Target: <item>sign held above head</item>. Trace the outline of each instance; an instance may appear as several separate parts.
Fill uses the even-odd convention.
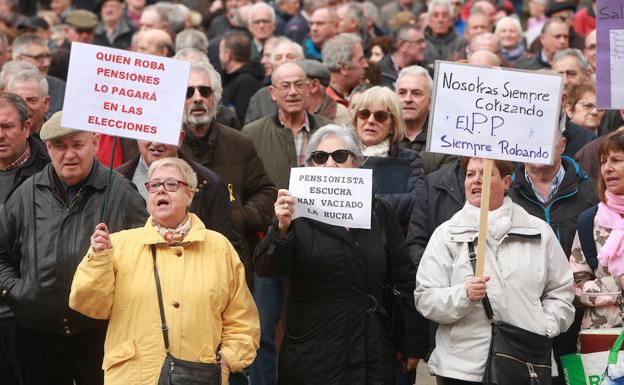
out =
[[[69,66],[62,122],[63,127],[96,132],[110,135],[177,145],[178,143],[188,78],[190,69],[190,63],[162,57],[80,43],[73,43]]]
[[[561,74],[482,67],[465,64],[437,61],[428,133],[427,151],[456,155],[545,164],[552,164],[555,132],[558,127],[563,82]]]

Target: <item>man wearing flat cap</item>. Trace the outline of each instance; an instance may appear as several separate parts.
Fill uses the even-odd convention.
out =
[[[39,136],[45,143],[52,162],[22,183],[9,197],[0,211],[0,295],[8,304],[18,323],[17,335],[18,355],[23,364],[27,384],[84,385],[103,385],[103,349],[107,322],[86,317],[70,309],[68,305],[69,292],[75,270],[89,248],[91,235],[96,225],[101,221],[101,211],[111,233],[144,225],[147,215],[143,199],[129,181],[114,172],[109,180],[108,170],[95,159],[99,138],[98,134],[61,127],[62,112],[57,112],[43,126]],[[108,186],[109,194],[106,210],[103,209]]]
[[[63,45],[63,48],[69,48],[69,43],[73,42],[77,42],[90,44],[94,43],[95,37],[95,30],[99,23],[97,15],[87,10],[79,9],[70,12],[65,20],[66,27],[65,28],[66,41]]]

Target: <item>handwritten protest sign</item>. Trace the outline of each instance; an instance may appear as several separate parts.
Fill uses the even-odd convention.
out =
[[[597,48],[596,55],[597,104],[599,108],[612,109],[617,109],[624,108],[624,87],[621,80],[622,74],[624,74],[624,0],[598,0],[597,4],[596,21],[597,26],[596,33]]]
[[[289,187],[290,193],[295,199],[295,209],[293,218],[304,217],[317,220],[322,222],[343,227],[371,229],[372,175],[372,170],[314,167],[291,168]]]
[[[71,53],[64,103],[62,126],[71,128],[102,133],[114,136],[119,136],[171,144],[178,144],[190,65],[190,63],[166,58],[80,43],[73,43]]]
[[[552,164],[555,131],[558,127],[562,84],[562,77],[558,74],[488,68],[438,61],[436,65],[436,78],[429,123],[427,147],[428,151],[448,154],[544,164]]]

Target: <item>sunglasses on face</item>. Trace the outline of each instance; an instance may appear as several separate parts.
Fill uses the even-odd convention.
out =
[[[157,192],[160,188],[160,186],[164,186],[165,190],[169,192],[173,192],[177,191],[180,185],[187,186],[189,185],[185,182],[174,179],[168,179],[164,181],[157,181],[155,180],[146,182],[145,185],[146,189],[151,193]]]
[[[337,150],[331,153],[323,151],[316,151],[312,152],[311,157],[312,161],[316,164],[325,164],[328,160],[330,155],[336,164],[341,164],[346,162],[349,156],[350,155],[354,155],[348,150]]]
[[[374,118],[378,123],[382,123],[386,121],[389,117],[389,113],[385,111],[379,111],[371,112],[370,110],[366,109],[361,109],[356,112],[357,117],[362,120],[368,120],[371,115],[372,114]]]
[[[195,90],[198,90],[201,96],[205,98],[209,97],[213,95],[213,90],[211,87],[207,86],[189,86],[188,88],[187,86],[186,97],[187,99],[191,98],[195,94]]]

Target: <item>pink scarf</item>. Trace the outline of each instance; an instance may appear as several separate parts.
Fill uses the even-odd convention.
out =
[[[611,231],[605,243],[598,253],[598,260],[604,266],[608,267],[610,275],[615,276],[624,274],[624,218],[621,216],[624,215],[624,195],[615,194],[605,191],[606,200],[607,204],[599,203],[598,210],[595,218],[600,226],[611,229]]]

